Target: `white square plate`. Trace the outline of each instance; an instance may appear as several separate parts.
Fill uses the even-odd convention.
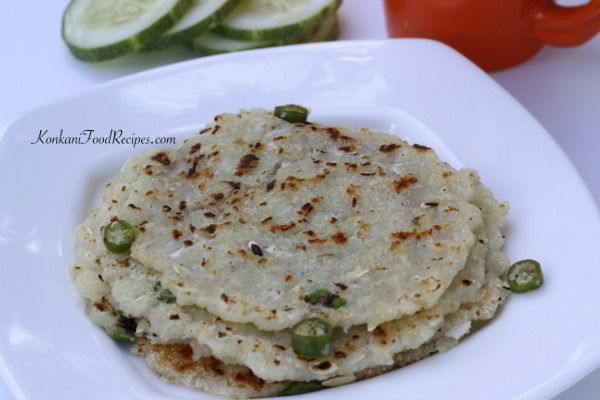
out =
[[[164,383],[145,368],[143,360],[130,355],[91,324],[83,314],[67,272],[73,258],[73,230],[99,201],[100,186],[112,179],[128,156],[160,146],[89,142],[82,144],[68,143],[71,138],[85,139],[84,130],[94,130],[94,137],[108,137],[110,130],[123,130],[123,139],[174,137],[179,144],[218,114],[256,106],[270,109],[278,104],[297,103],[312,108],[311,120],[388,132],[434,148],[444,161],[476,169],[499,200],[511,202],[506,249],[511,259],[536,258],[542,263],[547,281],[540,290],[511,298],[496,319],[451,350],[374,379],[306,395],[305,399],[361,398],[394,399],[540,399],[554,396],[600,365],[600,291],[597,284],[600,280],[600,219],[595,204],[572,165],[540,125],[524,109],[485,74],[454,51],[436,42],[414,39],[338,42],[292,46],[198,59],[133,75],[26,112],[0,125],[0,371],[17,399],[211,399],[217,397]]]

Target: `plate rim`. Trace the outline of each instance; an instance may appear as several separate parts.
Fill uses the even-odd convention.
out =
[[[186,69],[209,62],[211,63],[226,62],[238,56],[249,58],[298,51],[311,51],[322,49],[350,49],[360,47],[366,47],[370,48],[388,46],[393,43],[414,43],[418,42],[446,53],[447,55],[456,53],[442,44],[422,39],[394,39],[392,40],[377,40],[341,41],[326,43],[299,45],[276,49],[260,49],[247,54],[215,56],[208,61],[204,59],[194,59],[155,68],[114,79],[78,92],[26,110],[0,123],[0,151],[7,146],[6,138],[10,135],[6,134],[15,123],[51,106],[60,104],[101,91],[129,84],[138,81],[153,79],[163,74],[176,74]],[[579,369],[574,366],[562,372],[562,375],[546,383],[550,391],[556,394],[565,389],[589,373],[593,367],[597,368],[600,364],[600,349],[596,349],[597,354],[579,359]],[[591,202],[596,211],[594,219],[598,221],[598,212],[591,194],[572,164],[545,130],[530,114],[498,85],[497,88],[510,97],[516,106],[521,107],[523,115],[527,115],[532,126],[537,126],[538,131],[545,134],[545,140],[551,141],[562,156],[566,168],[579,179],[578,186],[582,186],[582,191],[588,193],[588,198],[583,200],[587,203]],[[16,380],[3,358],[0,358],[0,373],[7,382],[10,390],[14,393],[19,392]],[[472,74],[481,74],[477,79],[488,79],[490,83],[496,84],[489,76],[465,61],[460,61]],[[0,355],[5,354],[4,343],[0,341]],[[529,398],[534,398],[542,392],[538,389]],[[590,364],[581,368],[582,363]],[[0,271],[4,268],[0,265]]]

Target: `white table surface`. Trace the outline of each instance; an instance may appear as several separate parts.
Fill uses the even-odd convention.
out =
[[[0,121],[8,119],[32,107],[77,93],[96,84],[150,68],[192,58],[193,53],[182,49],[140,56],[135,55],[99,64],[89,64],[78,61],[71,56],[60,37],[60,21],[68,0],[45,0],[7,1],[0,2],[0,109]],[[600,204],[600,182],[598,158],[600,154],[600,34],[589,42],[577,48],[561,49],[547,47],[525,64],[508,70],[490,75],[536,117],[568,155],[589,187],[597,203]],[[339,11],[342,40],[387,38],[381,0],[345,0]],[[597,400],[600,396],[600,368],[558,396],[553,400]],[[4,381],[0,380],[0,400],[14,400]],[[585,0],[561,0],[561,4],[578,4]]]

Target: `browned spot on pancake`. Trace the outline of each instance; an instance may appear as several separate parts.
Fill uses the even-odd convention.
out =
[[[338,148],[340,150],[345,152],[352,153],[356,152],[357,150],[356,146],[352,145],[345,145],[347,146],[342,146]]]
[[[284,232],[289,230],[295,227],[297,225],[293,222],[286,224],[272,225],[269,230],[270,230],[271,233]]]
[[[305,203],[298,212],[296,213],[300,215],[307,216],[314,210],[314,206],[310,203]]]
[[[197,143],[190,147],[189,154],[193,154],[200,150],[201,148],[201,143]]]
[[[155,161],[165,166],[170,165],[170,160],[166,152],[160,152],[158,153],[157,153],[151,157],[151,160]]]
[[[346,234],[340,231],[332,235],[331,236],[331,237],[334,242],[335,243],[339,245],[343,244],[347,242],[348,238]]]
[[[413,148],[419,151],[426,151],[431,150],[431,148],[426,146],[417,144],[413,144]]]
[[[243,371],[237,372],[232,375],[232,380],[236,386],[241,387],[250,387],[258,391],[262,390],[265,385],[265,381],[255,375],[252,371],[248,369],[244,369]]]
[[[387,343],[388,336],[386,330],[380,326],[378,326],[373,332],[373,337],[377,340],[378,344],[382,345],[386,345]]]
[[[398,194],[417,182],[418,182],[418,178],[410,174],[408,174],[404,176],[397,180],[393,181],[393,185],[394,191]]]
[[[379,147],[379,151],[385,153],[390,153],[401,147],[401,145],[392,143],[393,144],[386,144],[382,145]]]
[[[327,127],[326,129],[325,127],[325,132],[329,137],[331,140],[336,141],[350,141],[355,139],[345,135],[338,129],[334,127]]]
[[[202,231],[209,234],[213,234],[215,233],[218,226],[215,224],[211,224],[206,226],[200,229],[202,230]]]
[[[392,239],[392,243],[390,247],[392,251],[397,249],[406,241],[410,239],[418,240],[422,240],[433,235],[434,232],[440,231],[444,228],[440,225],[436,224],[429,228],[429,229],[418,231],[415,228],[411,231],[401,231],[390,234],[390,238]]]
[[[237,165],[235,175],[238,176],[242,176],[249,173],[258,166],[259,158],[253,154],[245,154],[240,160]]]

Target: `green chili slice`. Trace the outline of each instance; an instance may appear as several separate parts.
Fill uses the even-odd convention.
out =
[[[336,309],[346,304],[346,300],[342,298],[337,295],[332,293],[325,289],[318,289],[309,295],[305,297],[305,301],[306,301],[313,305],[321,304],[327,307],[334,308]]]
[[[345,305],[346,304],[346,300],[345,299],[340,297],[336,297],[331,303],[331,307],[336,309],[341,307]]]
[[[168,303],[166,304],[171,304],[176,302],[176,296],[168,289],[163,289],[160,281],[155,284],[153,288],[156,295],[156,299],[161,302]]]
[[[302,394],[317,391],[325,388],[320,383],[316,382],[294,382],[289,385],[279,393],[280,396],[284,396]]]
[[[512,292],[517,293],[524,293],[539,288],[543,283],[543,273],[539,262],[531,259],[525,259],[515,263],[508,269],[507,280],[508,284]]]
[[[115,340],[124,342],[132,344],[136,343],[135,333],[137,326],[137,322],[133,318],[129,318],[122,316],[120,316],[117,321],[115,326],[110,336]]]
[[[332,327],[325,321],[319,318],[311,318],[300,321],[292,327],[291,336],[291,347],[299,354],[311,357],[316,357],[322,355],[330,343],[332,336]]]
[[[309,109],[299,105],[287,104],[289,105],[277,106],[275,107],[273,115],[280,118],[285,120],[291,123],[300,122],[306,122],[309,114]]]
[[[135,232],[133,226],[124,220],[115,220],[105,227],[104,232],[104,243],[107,249],[112,252],[117,254],[126,252],[130,249],[135,237]]]
[[[117,327],[117,328],[114,329],[112,333],[111,338],[115,340],[127,343],[134,344],[136,343],[135,336],[131,334],[123,329]]]

